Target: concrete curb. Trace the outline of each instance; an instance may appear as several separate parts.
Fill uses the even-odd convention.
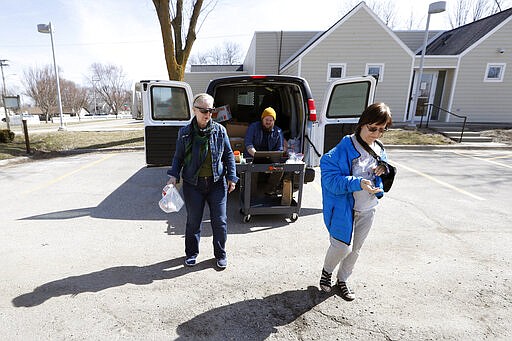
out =
[[[131,151],[137,151],[144,150],[144,147],[114,147],[112,148],[88,149],[76,149],[72,150],[62,151],[57,154],[60,156],[75,155],[88,153],[103,152],[108,152]],[[25,162],[34,161],[31,156],[23,156],[19,157],[15,157],[8,159],[0,160],[0,166]]]
[[[384,145],[386,150],[396,149],[413,150],[438,150],[461,149],[467,150],[480,149],[491,149],[508,150],[512,150],[512,145],[492,143],[463,143],[461,144],[437,145]]]

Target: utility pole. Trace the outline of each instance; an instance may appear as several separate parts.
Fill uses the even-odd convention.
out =
[[[61,96],[59,76],[58,69],[56,61],[55,53],[54,40],[53,35],[54,29],[50,21],[49,24],[38,24],[37,26],[38,32],[47,34],[50,33],[52,51],[54,68],[55,72],[56,81],[57,95],[60,117],[60,125],[58,130],[61,131],[66,130],[66,129],[63,123],[63,113]]]
[[[97,114],[97,110],[96,93],[96,82],[100,80],[96,78],[92,78],[93,88],[94,107],[94,113],[95,117]]]
[[[6,90],[5,80],[3,68],[5,66],[10,66],[5,62],[9,61],[5,59],[0,59],[0,65],[2,77],[3,84],[2,95],[2,101],[4,109],[6,119],[7,129],[8,130],[10,131],[10,121],[7,110],[5,102]]]

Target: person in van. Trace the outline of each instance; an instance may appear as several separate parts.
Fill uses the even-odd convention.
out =
[[[246,153],[252,157],[256,151],[283,151],[283,133],[281,129],[275,125],[276,117],[277,116],[275,110],[271,107],[266,107],[261,114],[261,120],[250,124],[247,130],[245,138]]]
[[[246,155],[253,157],[256,151],[284,151],[284,139],[282,130],[274,124],[277,116],[275,110],[271,107],[266,107],[261,114],[261,120],[250,124],[247,130],[244,141],[246,148]],[[273,195],[276,193],[281,181],[283,174],[282,172],[274,172],[269,174],[262,174],[258,178],[257,183],[260,185],[264,185],[263,189],[265,193]]]
[[[327,250],[320,280],[320,288],[326,292],[331,292],[331,274],[338,265],[337,279],[336,284],[340,289],[342,298],[348,301],[355,300],[355,294],[346,283],[353,270],[364,242],[373,224],[375,214],[378,203],[377,195],[381,193],[383,189],[376,187],[375,178],[387,172],[386,166],[377,164],[377,160],[370,152],[371,150],[385,162],[387,158],[385,151],[378,139],[392,125],[392,119],[389,107],[383,103],[374,103],[365,109],[360,118],[354,134],[344,136],[340,142],[332,149],[322,156],[320,162],[323,209],[324,222],[329,233],[330,245]]]
[[[176,151],[172,163],[172,167],[166,172],[170,177],[167,183],[175,185],[181,175],[183,179],[183,192],[187,216],[185,236],[185,266],[196,266],[196,259],[199,253],[199,246],[201,231],[201,225],[205,203],[209,204],[210,218],[213,234],[213,247],[217,267],[222,269],[227,267],[227,259],[225,246],[227,238],[227,194],[235,189],[237,181],[235,161],[226,130],[222,125],[212,120],[214,98],[204,92],[194,97],[193,104],[194,117],[190,123],[179,130],[176,145]]]

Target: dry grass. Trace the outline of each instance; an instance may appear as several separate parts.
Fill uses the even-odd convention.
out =
[[[127,131],[83,132],[74,131],[57,131],[46,133],[37,133],[31,134],[29,138],[30,142],[31,157],[35,159],[56,156],[71,150],[90,149],[98,149],[128,147],[143,147],[143,130],[129,130]],[[397,129],[391,129],[383,135],[382,141],[386,145],[435,145],[454,144],[454,142],[440,134],[427,130],[419,129],[415,130]],[[12,143],[0,143],[0,160],[27,155],[25,143],[23,135],[18,134]],[[492,136],[496,142],[508,143],[512,144],[512,130],[497,129],[486,131],[481,135]]]
[[[58,155],[71,150],[90,149],[101,149],[118,147],[139,147],[143,146],[143,130],[130,130],[126,131],[103,131],[99,132],[63,131],[59,131],[44,133],[29,134],[30,149],[31,153],[29,155],[33,158],[44,158]],[[21,156],[27,156],[25,140],[23,135],[17,134],[12,143],[0,143],[0,160]]]
[[[384,145],[442,145],[455,143],[455,142],[444,136],[438,133],[428,130],[421,129],[415,130],[391,129],[385,133],[381,139]]]
[[[493,142],[496,142],[508,144],[512,144],[512,129],[495,129],[493,130],[487,130],[482,132],[482,136],[488,136],[493,138]]]

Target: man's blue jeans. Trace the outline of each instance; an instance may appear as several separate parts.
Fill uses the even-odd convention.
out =
[[[213,239],[214,255],[216,259],[226,258],[225,244],[227,237],[227,215],[226,211],[227,201],[227,184],[224,176],[216,182],[213,181],[213,177],[199,177],[197,186],[183,181],[183,191],[185,204],[187,212],[187,218],[185,236],[185,253],[187,257],[193,256],[199,254],[199,246],[201,231],[201,225],[205,203],[208,203],[210,211],[210,218],[212,229]]]

